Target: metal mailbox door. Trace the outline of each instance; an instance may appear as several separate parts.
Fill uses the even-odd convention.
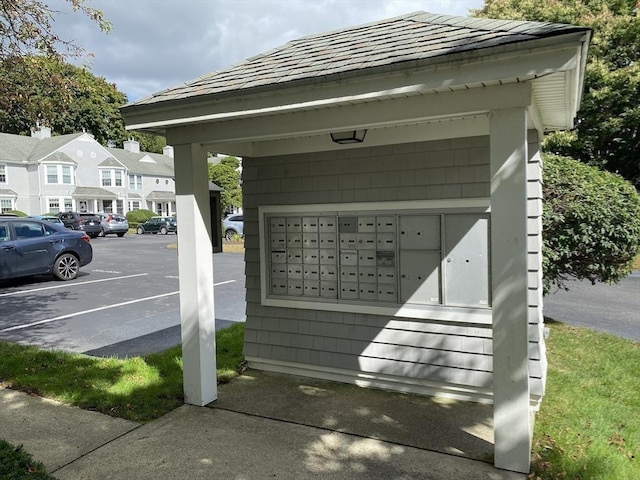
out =
[[[401,301],[407,303],[423,305],[440,303],[440,268],[441,260],[439,252],[432,252],[421,250],[408,250],[400,252],[400,293]]]
[[[469,214],[456,214],[445,216],[445,245],[444,280],[445,301],[448,305],[471,306],[489,306],[489,269],[488,250],[489,220],[487,215]]]

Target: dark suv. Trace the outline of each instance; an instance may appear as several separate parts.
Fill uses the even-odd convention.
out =
[[[102,230],[100,217],[92,213],[62,212],[57,215],[67,229],[84,231],[89,237],[94,238],[98,237]]]
[[[154,234],[158,233],[165,235],[170,232],[177,233],[177,223],[175,217],[171,217],[153,216],[145,222],[138,225],[136,229],[137,234],[152,233]]]

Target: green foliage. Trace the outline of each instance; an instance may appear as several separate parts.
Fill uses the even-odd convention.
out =
[[[550,291],[554,287],[565,288],[565,281],[571,278],[600,282],[615,283],[629,274],[632,268],[634,259],[640,251],[640,197],[632,185],[618,175],[600,170],[569,158],[544,154],[543,266],[545,292]]]
[[[94,76],[88,70],[65,63],[54,57],[30,56],[26,57],[12,57],[4,60],[0,65],[0,131],[7,133],[28,135],[37,124],[51,127],[54,133],[61,134],[75,133],[84,130],[92,134],[99,143],[106,146],[110,141],[120,143],[128,137],[119,108],[127,102],[126,95],[118,91],[115,85],[108,82],[103,78]]]
[[[21,446],[15,447],[3,440],[0,440],[0,479],[23,480],[29,479],[32,480],[56,480],[47,474],[42,464],[32,460],[31,456],[24,451]]]
[[[147,221],[150,217],[156,216],[156,213],[150,210],[141,209],[139,210],[134,210],[127,212],[126,216],[127,220],[130,224],[134,224],[143,223]]]
[[[54,30],[55,16],[62,12],[53,10],[43,0],[0,0],[0,7],[0,52],[0,59],[17,56],[23,56],[36,52],[50,56],[62,57],[69,56],[79,56],[84,53],[84,49],[76,44],[71,40],[66,40],[58,35]],[[87,0],[65,0],[72,12],[79,12],[91,19],[102,31],[107,32],[111,29],[111,24],[104,19],[101,11],[86,5]]]
[[[26,217],[27,215],[26,213],[18,210],[11,210],[4,213],[10,213],[15,214],[20,217]]]
[[[166,145],[166,140],[164,136],[155,135],[139,132],[128,132],[135,140],[139,142],[141,152],[145,152],[163,154],[163,149]],[[118,147],[122,147],[119,144]]]
[[[640,17],[637,13],[637,0],[631,0],[486,0],[483,9],[472,11],[475,16],[492,18],[565,23],[589,27],[593,30],[585,76],[585,90],[575,129],[570,135],[563,133],[551,133],[544,144],[545,151],[571,157],[621,175],[640,188],[640,164],[636,155],[640,148],[640,61]]]
[[[241,162],[235,157],[230,156],[228,157],[223,157],[218,164],[209,164],[208,167],[210,180],[217,185],[222,188],[221,197],[221,207],[223,212],[228,211],[233,207],[242,207],[242,192],[240,184],[240,174],[238,170]]]

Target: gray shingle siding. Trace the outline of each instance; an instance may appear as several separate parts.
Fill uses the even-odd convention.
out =
[[[390,200],[403,200],[409,195],[416,199],[459,198],[473,191],[475,197],[489,197],[489,160],[488,137],[474,137],[465,139],[418,143],[377,148],[364,148],[334,153],[328,152],[243,160],[243,175],[247,288],[246,356],[258,360],[279,361],[310,366],[403,377],[440,384],[455,385],[484,392],[492,386],[492,328],[354,313],[332,312],[260,306],[260,265],[257,209],[260,205],[311,204],[377,200],[381,197],[375,192],[386,191]],[[542,389],[539,341],[542,333],[533,315],[530,319],[530,367],[535,395]],[[535,225],[530,237],[530,252],[534,264],[539,258],[539,235],[538,220],[533,218]],[[531,171],[538,174],[531,182],[541,181],[535,159],[531,159]],[[537,283],[531,286],[532,295],[537,298]],[[266,339],[268,333],[269,345],[259,345],[261,339]],[[539,310],[532,305],[531,314]]]

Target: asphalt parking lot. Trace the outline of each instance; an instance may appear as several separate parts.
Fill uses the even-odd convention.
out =
[[[92,263],[82,268],[77,279],[66,282],[56,281],[48,277],[39,277],[0,284],[0,339],[101,356],[127,356],[144,354],[163,350],[180,342],[179,293],[176,235],[142,235],[128,234],[123,237],[109,236],[92,240],[94,255]],[[213,255],[216,328],[227,326],[232,322],[243,322],[245,314],[244,283],[244,260],[242,254],[221,253]]]

